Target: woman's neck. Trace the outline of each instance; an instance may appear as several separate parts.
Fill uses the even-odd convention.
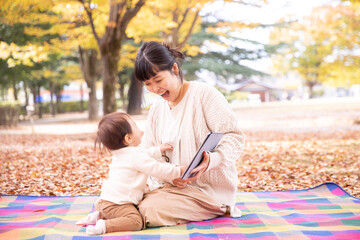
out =
[[[188,82],[184,80],[185,81],[181,84],[178,97],[173,101],[169,101],[168,103],[170,108],[171,109],[176,106],[176,105],[180,103],[180,102],[183,98],[185,95],[186,91],[187,91],[189,86],[189,82]]]

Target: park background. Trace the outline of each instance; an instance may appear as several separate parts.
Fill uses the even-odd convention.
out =
[[[137,50],[143,41],[163,41],[181,50],[188,56],[182,64],[186,80],[206,82],[221,91],[232,106],[246,138],[245,150],[238,162],[239,191],[276,190],[308,188],[329,181],[335,182],[355,196],[360,197],[360,33],[360,2],[335,0],[321,1],[252,0],[246,1],[179,1],[149,0],[127,1],[54,0],[50,1],[26,0],[2,0],[0,8],[0,174],[1,194],[60,195],[99,194],[101,183],[107,177],[110,154],[94,152],[93,142],[98,120],[102,115],[115,111],[125,111],[131,114],[142,129],[145,125],[148,109],[158,97],[147,92],[133,76],[133,65]]]

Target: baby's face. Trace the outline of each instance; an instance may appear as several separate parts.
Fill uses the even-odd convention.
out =
[[[140,130],[137,126],[135,122],[131,119],[129,119],[129,123],[132,129],[132,132],[130,136],[131,136],[132,140],[132,145],[134,146],[138,146],[141,142],[142,137],[143,135],[143,131]]]

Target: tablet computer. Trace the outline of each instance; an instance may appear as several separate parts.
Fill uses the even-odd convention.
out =
[[[197,152],[195,156],[189,166],[184,173],[182,177],[182,179],[186,179],[195,175],[194,173],[191,174],[190,172],[200,164],[203,158],[203,152],[206,151],[211,151],[217,146],[223,135],[223,133],[218,133],[210,132],[207,136],[203,143]]]

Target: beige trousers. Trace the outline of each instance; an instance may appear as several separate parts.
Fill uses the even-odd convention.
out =
[[[100,199],[95,202],[95,209],[100,212],[99,218],[105,220],[106,230],[107,233],[113,232],[126,231],[134,231],[141,230],[143,226],[142,218],[140,214],[135,205],[131,204],[125,204],[119,205],[109,201]]]
[[[226,213],[227,209],[225,205],[219,203],[198,189],[191,186],[181,189],[169,184],[164,187],[151,191],[143,196],[145,197],[138,206],[140,212],[143,217],[144,227],[149,227],[168,226],[180,224],[192,221],[199,221],[211,219]]]

